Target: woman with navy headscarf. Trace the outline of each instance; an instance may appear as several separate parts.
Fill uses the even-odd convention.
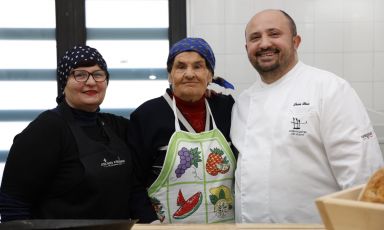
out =
[[[88,46],[76,46],[66,52],[59,63],[57,70],[60,92],[57,98],[58,106],[42,113],[19,134],[15,137],[6,162],[2,181],[0,197],[0,210],[2,222],[13,220],[28,219],[137,219],[141,222],[150,222],[156,219],[156,215],[150,203],[144,187],[138,183],[133,156],[126,142],[129,138],[128,131],[130,124],[128,119],[111,114],[99,112],[100,106],[104,99],[109,80],[109,75],[106,62],[97,50]]]
[[[148,188],[148,193],[161,223],[211,223],[234,222],[234,211],[233,186],[235,163],[235,156],[231,147],[229,137],[231,118],[231,111],[234,100],[231,95],[213,94],[207,97],[207,87],[214,80],[215,57],[211,48],[207,42],[200,38],[185,38],[173,45],[170,50],[167,62],[168,78],[170,86],[163,96],[147,101],[137,108],[130,116],[137,139],[134,143],[136,144],[136,151],[139,155],[144,172],[143,176]],[[229,83],[221,79],[221,82],[231,87]]]

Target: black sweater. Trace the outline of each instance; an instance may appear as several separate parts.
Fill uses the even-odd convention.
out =
[[[34,211],[39,209],[39,205],[48,197],[59,199],[67,199],[74,203],[81,203],[81,199],[87,199],[87,194],[73,194],[72,188],[78,184],[83,172],[83,168],[80,162],[78,148],[74,137],[65,119],[59,114],[53,110],[49,110],[42,113],[19,134],[15,138],[9,153],[4,171],[0,196],[0,211],[3,222],[8,220],[33,218],[42,219],[47,218]],[[126,196],[113,198],[117,201],[109,207],[102,205],[95,210],[85,210],[81,213],[69,210],[66,215],[50,216],[51,219],[120,219],[137,218],[144,222],[150,222],[156,219],[145,190],[138,181],[136,175],[132,174],[128,183],[132,184],[130,191],[125,191]],[[101,120],[120,138],[127,141],[131,139],[129,135],[130,124],[129,120],[123,117],[105,113],[89,113],[72,110],[76,121],[82,129],[91,139],[103,143],[108,141],[96,120]],[[118,213],[111,212],[115,205],[130,204],[120,210],[126,210]],[[139,170],[129,170],[135,172]],[[124,154],[132,154],[128,152]],[[136,165],[132,163],[128,165]]]

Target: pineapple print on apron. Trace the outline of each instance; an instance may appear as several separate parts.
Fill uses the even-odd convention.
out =
[[[169,142],[163,167],[156,181],[149,187],[148,192],[159,219],[163,223],[220,223],[224,222],[229,223],[234,222],[234,203],[233,190],[234,172],[236,164],[234,155],[230,147],[223,134],[217,128],[207,101],[205,101],[207,113],[205,131],[200,133],[196,133],[177,108],[174,101],[166,93],[163,97],[167,100],[174,112],[175,118],[175,132],[172,136]],[[179,119],[188,130],[189,132],[180,130]],[[209,130],[210,123],[211,117],[213,130]]]

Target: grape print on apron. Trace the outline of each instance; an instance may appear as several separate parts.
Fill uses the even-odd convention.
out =
[[[163,96],[167,100],[174,112],[175,118],[175,132],[172,136],[169,142],[164,164],[159,176],[153,184],[149,187],[148,192],[159,218],[162,223],[209,223],[234,222],[234,205],[233,190],[234,172],[236,164],[234,155],[230,147],[223,134],[217,128],[208,103],[209,102],[205,101],[207,113],[205,131],[200,133],[196,133],[177,108],[175,102],[167,94]],[[179,120],[187,128],[188,132],[181,130]],[[213,129],[209,130],[211,119]]]

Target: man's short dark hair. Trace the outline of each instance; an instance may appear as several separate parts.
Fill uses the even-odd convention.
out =
[[[291,16],[284,11],[282,10],[280,10],[286,17],[288,20],[290,25],[290,29],[292,33],[293,36],[296,36],[297,34],[297,30],[296,25],[294,21]]]

